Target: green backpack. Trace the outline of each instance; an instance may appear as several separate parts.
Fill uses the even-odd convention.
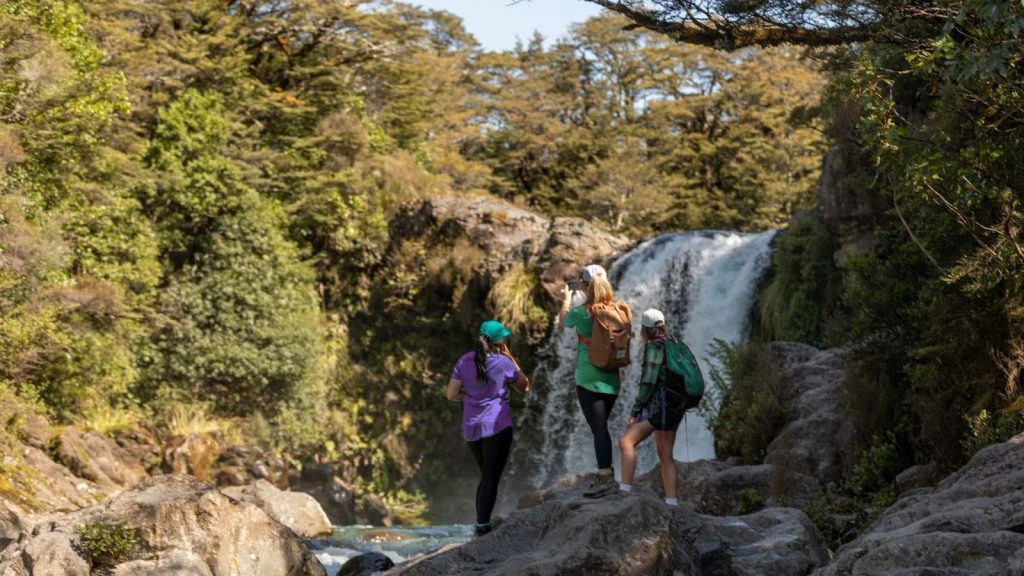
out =
[[[670,338],[665,340],[665,363],[668,369],[666,377],[666,384],[671,388],[675,388],[679,392],[684,392],[689,396],[699,399],[704,393],[704,379],[699,366],[694,356],[688,347],[681,340]]]

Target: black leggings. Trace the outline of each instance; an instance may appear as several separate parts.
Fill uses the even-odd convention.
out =
[[[496,502],[499,482],[510,453],[513,437],[513,429],[511,426],[494,435],[467,443],[481,472],[481,479],[476,490],[476,511],[478,524],[486,524],[490,522],[490,518]]]
[[[576,390],[579,403],[594,438],[594,446],[598,469],[612,468],[612,440],[608,430],[608,422],[610,414],[617,399],[617,395],[594,392],[577,385]]]

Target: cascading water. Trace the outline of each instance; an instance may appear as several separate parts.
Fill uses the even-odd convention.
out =
[[[618,299],[626,300],[633,309],[635,318],[632,362],[626,369],[610,426],[614,438],[625,428],[640,376],[642,348],[639,321],[640,312],[650,307],[664,311],[670,331],[680,335],[697,357],[707,378],[714,361],[708,353],[715,338],[736,343],[744,338],[758,281],[769,263],[774,230],[758,234],[706,231],[669,234],[649,240],[617,260],[609,272]],[[576,403],[574,377],[577,340],[574,332],[557,326],[541,354],[541,362],[533,377],[534,393],[529,396],[517,426],[517,441],[512,463],[512,482],[537,489],[564,475],[594,470],[593,439]],[[714,457],[713,439],[702,418],[695,412],[689,414],[677,437],[674,453],[676,460],[687,461]],[[641,472],[656,463],[652,441],[641,446],[638,468]]]

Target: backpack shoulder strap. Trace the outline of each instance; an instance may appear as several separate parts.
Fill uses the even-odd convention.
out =
[[[632,310],[630,306],[627,302],[623,301],[616,302],[616,306],[619,311],[625,318],[626,322],[632,323],[633,317]]]

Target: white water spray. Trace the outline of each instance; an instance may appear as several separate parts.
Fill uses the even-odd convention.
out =
[[[694,232],[665,235],[647,241],[617,260],[609,273],[617,298],[630,303],[635,315],[632,361],[623,374],[621,391],[609,427],[614,439],[624,430],[637,389],[643,359],[638,315],[648,307],[663,310],[671,332],[679,334],[695,354],[707,379],[714,361],[709,352],[715,338],[734,343],[744,339],[758,281],[770,262],[770,243],[775,231],[754,234],[742,234],[727,232]],[[535,440],[517,443],[512,472],[537,489],[564,475],[594,470],[595,464],[592,437],[576,402],[574,380],[577,339],[574,331],[556,326],[533,379],[536,385],[519,422],[517,433]],[[713,437],[698,413],[690,412],[677,437],[674,453],[676,460],[689,461],[714,457]],[[642,444],[637,470],[643,471],[656,463],[652,441]],[[614,456],[618,468],[618,449]]]

